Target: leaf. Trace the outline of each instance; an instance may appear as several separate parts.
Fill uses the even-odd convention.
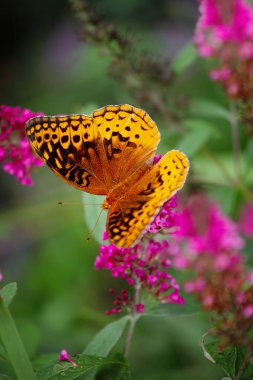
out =
[[[213,342],[206,345],[205,346],[206,351],[210,354],[215,361],[224,371],[230,378],[234,379],[237,375],[239,370],[244,366],[244,362],[247,355],[247,351],[246,347],[240,346],[237,347],[235,346],[228,347],[222,350],[218,346],[218,342]],[[240,379],[249,380],[253,378],[253,367],[250,363],[245,366],[243,373],[240,374]]]
[[[82,197],[84,209],[84,215],[85,221],[88,227],[90,232],[92,232],[92,236],[100,243],[102,242],[102,236],[106,226],[106,220],[107,212],[101,210],[101,206],[104,200],[104,197],[83,192]]]
[[[179,74],[190,66],[197,58],[196,50],[193,44],[194,43],[188,43],[182,48],[173,60],[172,63],[172,70],[177,74]]]
[[[85,349],[83,353],[87,355],[93,355],[105,357],[107,356],[118,341],[122,335],[127,324],[129,319],[125,316],[116,321],[109,324],[100,331],[92,340]]]
[[[6,307],[9,307],[17,291],[17,283],[13,282],[6,285],[0,290],[0,294]]]
[[[14,379],[4,374],[0,374],[0,380],[12,380]]]
[[[35,375],[31,364],[23,343],[20,337],[15,324],[9,311],[5,303],[11,302],[11,295],[13,295],[14,286],[7,288],[9,289],[7,293],[8,295],[5,299],[0,297],[0,337],[4,346],[4,347],[8,354],[8,357],[19,380],[35,380]]]
[[[206,349],[204,339],[205,341],[206,336],[210,335],[208,331],[207,333],[203,334],[200,339],[199,344],[203,352],[205,358],[215,364],[216,363],[214,359]]]
[[[56,356],[57,358],[59,354],[55,353],[51,353],[47,354],[44,354],[40,355],[37,357],[32,361],[33,367],[36,371],[38,371],[46,367],[50,364],[52,364],[55,362]]]
[[[130,375],[130,370],[123,355],[119,353],[116,353],[113,357],[113,359],[121,361],[121,362],[126,363],[126,366],[119,365],[113,364],[115,365],[110,365],[100,369],[96,376],[96,380],[126,380],[130,379],[131,373]]]
[[[213,342],[208,344],[205,346],[206,351],[208,352],[218,365],[220,365],[226,374],[231,377],[234,378],[236,374],[236,369],[237,351],[236,347],[229,347],[223,350],[223,351],[218,349],[217,346],[217,342]]]
[[[120,361],[116,359],[106,358],[91,356],[81,354],[76,357],[70,357],[75,362],[77,366],[75,368],[71,363],[62,361],[55,363],[41,370],[37,374],[37,379],[40,380],[53,380],[51,379],[57,380],[65,378],[69,380],[76,379],[85,374],[89,371],[93,369],[97,369],[103,366],[108,365],[115,365],[124,367],[128,368],[128,365],[124,362]],[[126,380],[130,378],[125,378]]]
[[[201,117],[218,118],[223,119],[230,123],[231,117],[230,111],[219,103],[216,103],[212,101],[199,99],[196,99],[191,102],[189,109],[189,112],[194,116]]]
[[[187,131],[177,145],[177,149],[182,151],[191,157],[199,151],[210,139],[216,132],[213,127],[212,124],[206,121],[195,119],[185,120],[184,127],[189,130]]]

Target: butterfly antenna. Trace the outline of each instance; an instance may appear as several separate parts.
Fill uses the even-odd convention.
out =
[[[103,209],[101,209],[101,210],[96,221],[94,226],[90,232],[87,238],[86,237],[86,241],[90,241],[91,238],[98,223],[101,215],[103,211]]]
[[[95,206],[93,205],[100,206],[103,204],[93,204],[89,203],[77,202],[68,202],[58,201],[58,205],[86,205],[84,206],[89,205]]]

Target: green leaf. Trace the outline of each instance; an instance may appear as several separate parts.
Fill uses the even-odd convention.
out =
[[[183,47],[172,61],[172,70],[177,74],[179,74],[191,65],[197,59],[197,55],[196,50],[193,44],[193,43],[190,42]]]
[[[218,365],[220,365],[226,374],[227,375],[233,378],[235,377],[236,373],[236,369],[237,351],[236,347],[229,347],[223,350],[219,350],[217,347],[217,342],[211,342],[213,343],[206,344],[205,347],[206,351],[208,352]]]
[[[216,132],[213,127],[212,124],[204,120],[193,119],[189,119],[184,122],[184,126],[187,131],[185,133],[181,140],[177,143],[177,148],[185,153],[191,157],[197,153],[203,146],[205,146],[210,139]]]
[[[213,342],[205,345],[205,349],[211,356],[219,366],[223,369],[226,374],[233,379],[235,379],[237,375],[239,370],[244,366],[244,361],[247,355],[247,351],[246,347],[241,346],[235,347],[237,346],[228,347],[222,350],[218,346],[218,342]],[[252,363],[247,364],[244,369],[244,370],[240,377],[241,380],[251,380],[253,377],[253,367]]]
[[[126,364],[125,366],[113,364],[114,365],[109,365],[105,367],[100,369],[96,376],[96,380],[126,380],[130,379],[131,376],[129,367],[127,364],[126,360],[122,354],[118,353],[116,353],[113,357],[114,360],[118,360],[121,362]]]
[[[0,298],[0,337],[7,353],[10,361],[16,374],[18,380],[35,380],[35,375],[28,356],[26,352],[22,341],[18,333],[17,329],[9,311],[6,305],[6,301],[10,301],[11,297],[10,295],[13,294],[13,290],[7,293],[9,295],[6,299]]]
[[[17,285],[15,282],[5,285],[0,291],[0,296],[1,296],[6,307],[8,307],[11,303],[17,291]]]
[[[118,341],[122,335],[127,324],[129,319],[128,316],[125,316],[116,321],[109,324],[100,331],[92,340],[85,349],[83,353],[87,355],[93,355],[105,357],[107,356]]]
[[[37,380],[57,380],[65,378],[69,380],[76,379],[85,374],[89,371],[93,369],[98,369],[106,365],[115,365],[128,368],[128,365],[124,361],[120,361],[116,359],[91,356],[81,354],[71,358],[76,364],[75,368],[71,363],[63,361],[55,363],[41,370],[37,374]],[[114,379],[119,379],[114,377],[110,379]],[[130,379],[126,377],[125,380]]]
[[[48,354],[44,354],[40,355],[37,357],[32,361],[33,367],[36,371],[38,371],[48,366],[49,365],[54,363],[59,354],[57,353],[50,353]]]
[[[191,102],[189,109],[190,114],[194,116],[206,118],[206,117],[211,118],[218,118],[223,119],[230,123],[231,115],[229,110],[219,103],[216,103],[212,101],[199,99],[196,99]]]
[[[92,237],[96,239],[100,244],[102,241],[102,236],[106,226],[106,215],[107,213],[103,210],[101,210],[101,206],[105,198],[104,197],[83,192],[82,197],[84,209],[84,213],[85,221],[88,227],[90,232],[92,232]]]
[[[12,380],[14,379],[4,374],[0,374],[0,380]]]

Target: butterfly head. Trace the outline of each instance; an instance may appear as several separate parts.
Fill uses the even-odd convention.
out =
[[[108,196],[104,201],[102,205],[101,204],[101,209],[109,209],[111,207],[112,203],[111,199],[109,197]]]

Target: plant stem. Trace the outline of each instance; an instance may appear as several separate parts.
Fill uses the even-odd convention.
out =
[[[126,340],[125,348],[124,352],[124,356],[127,357],[129,352],[130,347],[132,339],[135,326],[136,322],[137,319],[135,317],[131,316],[130,319],[129,327]]]
[[[15,324],[9,311],[3,300],[0,297],[0,336],[8,355],[15,372],[18,380],[35,380],[36,378],[35,374],[28,356],[18,332]]]
[[[133,306],[130,317],[130,321],[127,335],[126,340],[125,348],[124,352],[124,356],[127,357],[130,347],[132,340],[133,334],[135,327],[136,323],[140,316],[137,312],[136,314],[135,305],[139,303],[141,286],[140,282],[139,281],[136,283],[135,290],[135,294]]]
[[[229,184],[233,186],[237,186],[237,184],[235,180],[230,174],[227,169],[222,162],[222,161],[217,158],[217,156],[216,156],[210,152],[208,148],[204,148],[203,151],[208,158],[220,169],[220,171],[227,180]]]
[[[234,104],[231,101],[230,106],[230,115],[231,115],[230,119],[231,133],[232,143],[233,155],[236,178],[237,183],[240,184],[241,182],[241,161],[240,144],[240,140],[238,126],[238,121],[236,109]]]

